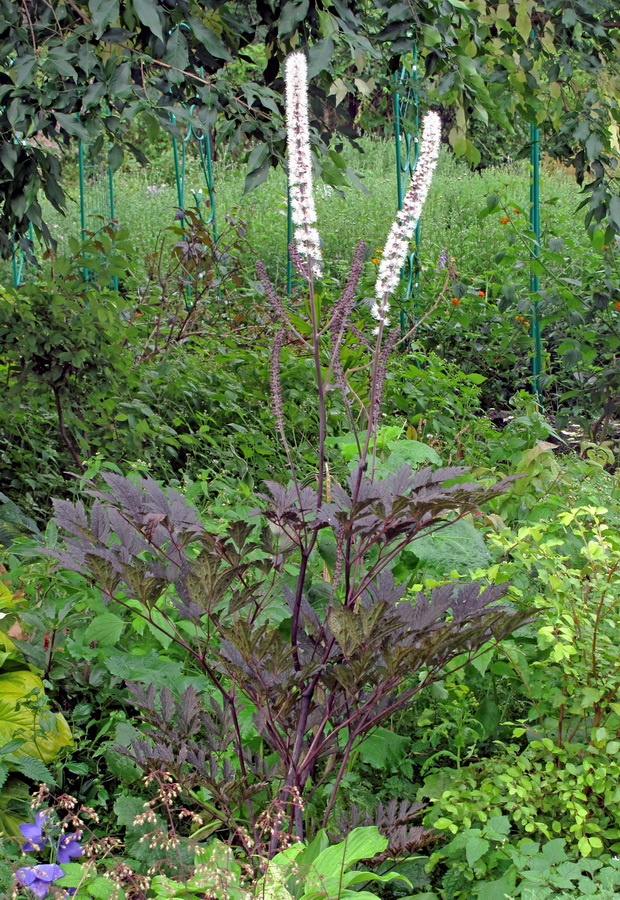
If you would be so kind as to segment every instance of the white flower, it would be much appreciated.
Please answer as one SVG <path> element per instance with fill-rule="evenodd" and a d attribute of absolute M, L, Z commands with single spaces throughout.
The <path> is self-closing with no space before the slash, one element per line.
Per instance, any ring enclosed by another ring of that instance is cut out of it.
<path fill-rule="evenodd" d="M 313 195 L 307 95 L 307 63 L 305 55 L 299 50 L 288 56 L 285 65 L 288 167 L 289 186 L 292 220 L 295 227 L 294 240 L 300 255 L 310 263 L 312 273 L 316 278 L 322 275 L 322 259 L 319 234 L 315 226 L 316 220 L 316 213 Z"/>
<path fill-rule="evenodd" d="M 441 119 L 436 112 L 428 112 L 424 119 L 420 154 L 414 171 L 409 189 L 403 200 L 403 207 L 398 213 L 391 228 L 382 253 L 375 286 L 375 299 L 371 309 L 372 315 L 380 322 L 387 322 L 389 307 L 389 300 L 399 283 L 401 269 L 405 262 L 409 246 L 412 239 L 426 199 L 438 159 L 441 136 Z"/>

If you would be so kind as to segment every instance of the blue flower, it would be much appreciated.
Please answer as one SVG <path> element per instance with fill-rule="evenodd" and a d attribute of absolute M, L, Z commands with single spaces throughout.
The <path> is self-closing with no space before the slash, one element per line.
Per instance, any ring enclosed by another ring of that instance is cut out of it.
<path fill-rule="evenodd" d="M 39 811 L 36 816 L 34 823 L 25 823 L 19 826 L 19 830 L 27 840 L 22 849 L 27 852 L 40 850 L 49 842 L 43 832 L 43 828 L 48 815 L 48 811 Z"/>
<path fill-rule="evenodd" d="M 58 862 L 62 864 L 70 862 L 72 857 L 78 857 L 83 855 L 83 849 L 79 843 L 79 835 L 74 833 L 65 835 L 60 839 L 58 847 Z"/>
<path fill-rule="evenodd" d="M 31 867 L 19 868 L 15 874 L 15 880 L 21 884 L 27 887 L 39 898 L 44 898 L 52 884 L 57 880 L 63 877 L 65 873 L 58 865 L 52 864 L 44 864 Z"/>

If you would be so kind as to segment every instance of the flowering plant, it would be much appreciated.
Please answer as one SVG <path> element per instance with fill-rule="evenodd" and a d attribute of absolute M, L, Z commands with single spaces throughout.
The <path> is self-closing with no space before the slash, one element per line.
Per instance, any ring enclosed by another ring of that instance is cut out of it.
<path fill-rule="evenodd" d="M 59 827 L 54 824 L 50 810 L 38 810 L 34 822 L 26 823 L 19 826 L 19 830 L 26 840 L 22 847 L 23 852 L 40 852 L 47 848 L 52 862 L 19 868 L 15 875 L 15 882 L 26 887 L 39 898 L 44 898 L 52 885 L 66 875 L 58 863 L 62 864 L 69 863 L 72 858 L 83 856 L 83 850 L 80 840 L 81 836 L 79 832 L 56 835 Z"/>
<path fill-rule="evenodd" d="M 227 534 L 209 532 L 179 492 L 165 491 L 151 479 L 131 480 L 105 473 L 106 489 L 88 489 L 96 500 L 89 518 L 82 504 L 56 501 L 56 520 L 69 536 L 55 554 L 64 566 L 98 583 L 109 603 L 117 603 L 150 620 L 157 609 L 158 627 L 196 661 L 218 694 L 209 707 L 191 685 L 182 694 L 165 686 L 158 700 L 154 686 L 129 685 L 147 730 L 126 752 L 146 771 L 173 771 L 183 803 L 199 808 L 209 833 L 225 828 L 252 864 L 260 868 L 291 840 L 305 839 L 304 809 L 309 801 L 322 806 L 322 828 L 331 824 L 336 798 L 352 756 L 363 740 L 425 687 L 442 679 L 451 662 L 459 666 L 528 619 L 528 614 L 496 605 L 506 589 L 474 583 L 445 584 L 426 594 L 407 595 L 407 585 L 394 583 L 393 565 L 403 550 L 418 538 L 446 527 L 504 490 L 508 481 L 489 486 L 464 481 L 465 468 L 403 468 L 380 478 L 374 464 L 382 397 L 389 355 L 402 336 L 397 328 L 384 335 L 397 276 L 427 193 L 438 150 L 440 123 L 435 113 L 426 119 L 418 172 L 381 256 L 370 337 L 362 330 L 369 313 L 360 305 L 358 324 L 351 324 L 366 253 L 363 242 L 356 248 L 346 285 L 325 318 L 315 284 L 323 270 L 313 201 L 307 113 L 305 56 L 294 52 L 286 65 L 290 184 L 295 228 L 291 257 L 307 294 L 308 321 L 288 311 L 259 261 L 256 268 L 280 327 L 273 346 L 271 387 L 274 417 L 288 460 L 287 484 L 272 480 L 258 498 L 262 519 L 232 523 Z M 298 476 L 294 451 L 287 437 L 280 370 L 283 345 L 293 339 L 313 367 L 319 426 L 315 480 L 309 484 Z M 337 485 L 327 466 L 327 390 L 339 391 L 352 424 L 358 459 L 349 478 Z M 360 432 L 342 353 L 347 341 L 368 350 L 369 401 L 365 410 L 366 431 Z M 402 816 L 395 809 L 384 828 L 392 837 L 387 853 L 409 853 L 429 839 L 420 829 L 405 827 L 417 811 L 406 806 Z M 242 735 L 249 707 L 261 741 L 250 750 Z"/>

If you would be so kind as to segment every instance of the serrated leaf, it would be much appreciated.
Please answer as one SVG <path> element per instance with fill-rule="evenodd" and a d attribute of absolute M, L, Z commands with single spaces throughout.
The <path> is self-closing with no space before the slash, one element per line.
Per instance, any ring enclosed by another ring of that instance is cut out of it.
<path fill-rule="evenodd" d="M 96 617 L 88 626 L 85 632 L 84 637 L 85 642 L 89 643 L 94 642 L 106 646 L 111 646 L 117 643 L 123 630 L 125 624 L 122 619 L 113 613 L 105 613 Z"/>
<path fill-rule="evenodd" d="M 55 786 L 57 782 L 45 764 L 39 759 L 27 755 L 15 757 L 12 755 L 8 755 L 5 760 L 15 771 L 37 783 L 44 783 L 50 786 Z"/>
<path fill-rule="evenodd" d="M 106 900 L 118 889 L 112 880 L 99 876 L 88 883 L 87 888 L 88 893 L 97 900 Z"/>
<path fill-rule="evenodd" d="M 473 866 L 489 849 L 490 845 L 489 841 L 481 837 L 473 836 L 468 840 L 465 848 L 468 865 Z"/>
<path fill-rule="evenodd" d="M 363 762 L 377 769 L 393 769 L 404 757 L 411 742 L 409 738 L 395 733 L 381 726 L 372 734 L 363 740 L 359 747 L 360 757 Z"/>
<path fill-rule="evenodd" d="M 490 561 L 490 555 L 480 534 L 471 523 L 465 520 L 454 521 L 447 527 L 413 541 L 410 548 L 422 563 L 441 574 L 447 574 L 455 568 L 464 573 L 473 569 L 486 567 Z"/>

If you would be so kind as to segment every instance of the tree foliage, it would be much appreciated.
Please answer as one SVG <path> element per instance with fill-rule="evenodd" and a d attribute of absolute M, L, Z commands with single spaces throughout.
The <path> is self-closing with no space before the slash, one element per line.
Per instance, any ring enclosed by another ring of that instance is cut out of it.
<path fill-rule="evenodd" d="M 479 153 L 468 135 L 468 121 L 493 122 L 510 132 L 516 115 L 544 126 L 545 149 L 574 166 L 580 181 L 588 180 L 588 217 L 620 227 L 620 200 L 617 195 L 617 138 L 620 122 L 614 78 L 618 72 L 618 18 L 609 0 L 577 0 L 568 8 L 558 0 L 512 0 L 494 5 L 482 0 L 378 0 L 372 5 L 334 0 L 214 0 L 199 4 L 190 0 L 32 0 L 0 0 L 0 47 L 4 61 L 0 74 L 0 248 L 6 256 L 32 223 L 46 241 L 52 240 L 41 214 L 40 191 L 60 211 L 65 205 L 60 166 L 53 152 L 35 139 L 36 134 L 65 146 L 77 139 L 92 142 L 97 151 L 108 137 L 111 166 L 121 165 L 124 147 L 143 160 L 142 152 L 128 140 L 127 127 L 140 112 L 151 124 L 179 134 L 190 118 L 202 129 L 217 125 L 218 137 L 228 146 L 251 147 L 248 189 L 260 183 L 284 154 L 281 63 L 286 53 L 298 45 L 308 48 L 316 143 L 325 145 L 335 130 L 354 138 L 359 101 L 385 102 L 394 84 L 390 77 L 417 39 L 423 76 L 418 84 L 422 100 L 456 109 L 450 140 L 456 152 L 476 165 Z M 337 188 L 349 182 L 340 157 L 334 152 L 321 161 L 323 178 Z M 265 49 L 257 65 L 250 46 L 260 44 Z"/>

